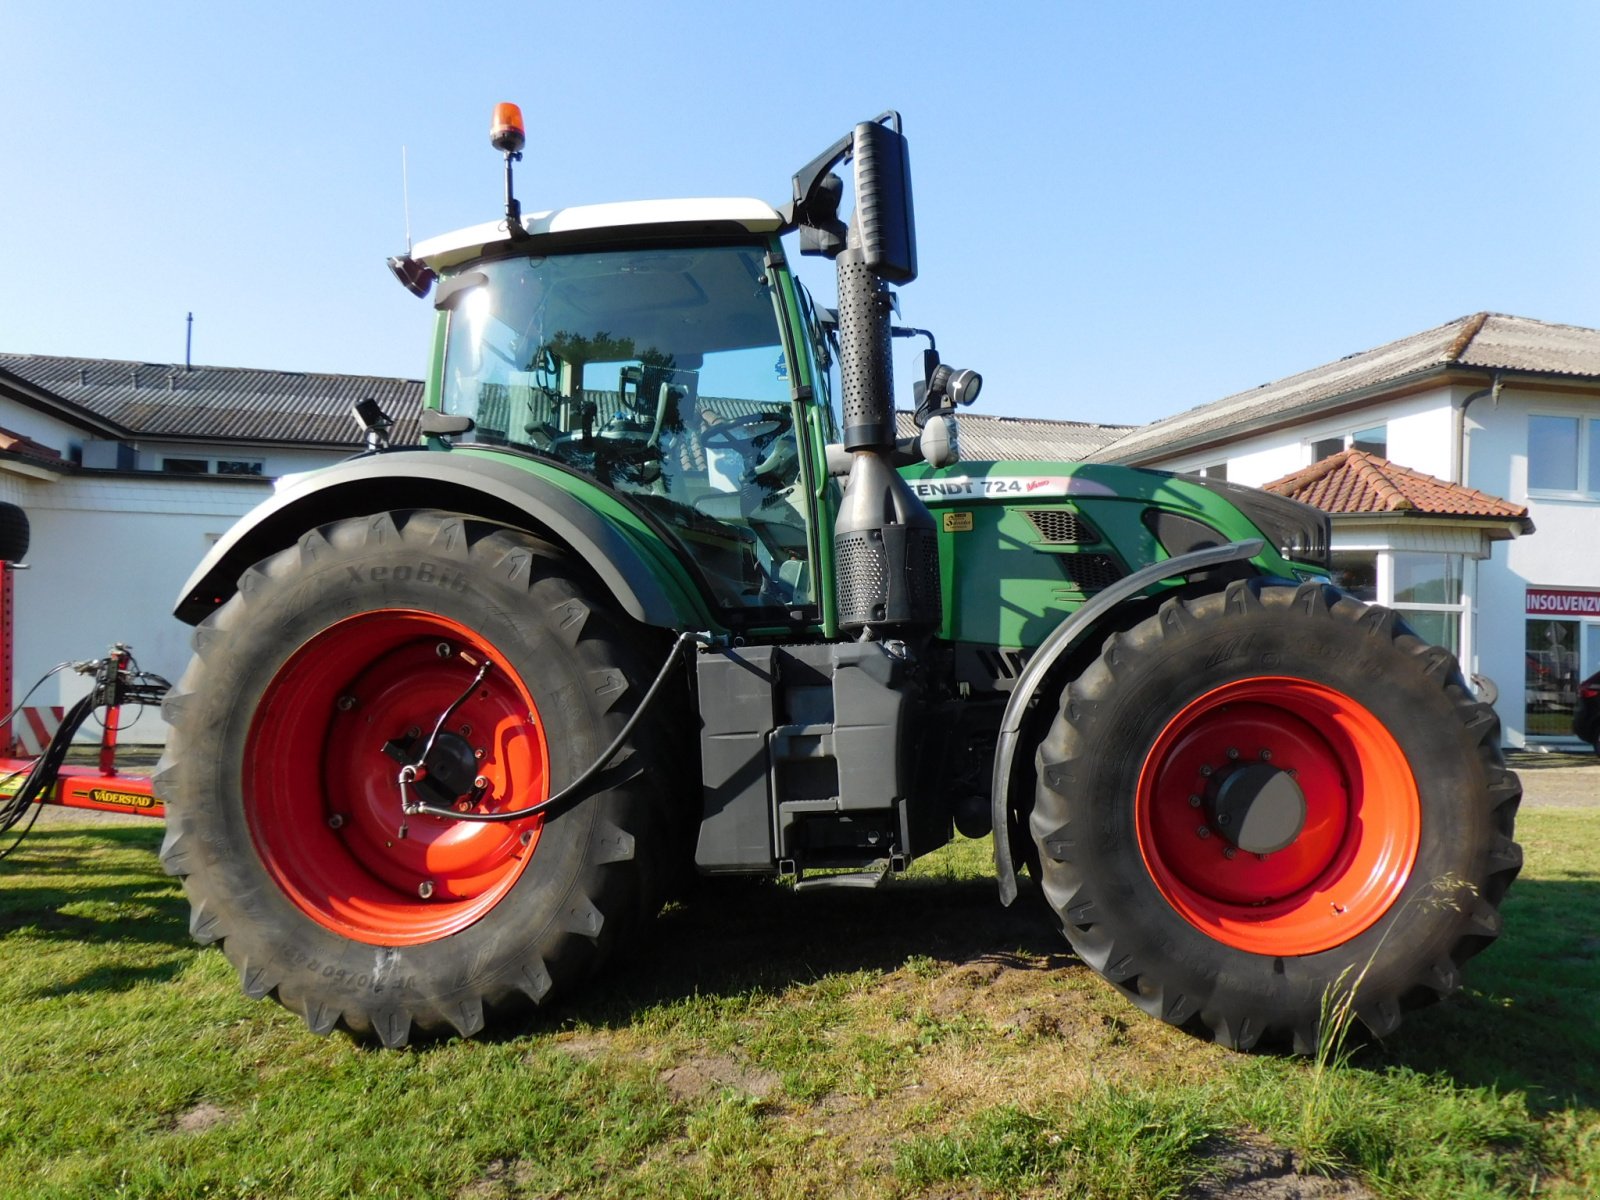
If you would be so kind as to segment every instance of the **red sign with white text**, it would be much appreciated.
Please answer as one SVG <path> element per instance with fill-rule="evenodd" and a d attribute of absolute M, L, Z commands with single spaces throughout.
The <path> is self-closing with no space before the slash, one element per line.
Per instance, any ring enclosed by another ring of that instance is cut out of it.
<path fill-rule="evenodd" d="M 1527 615 L 1547 617 L 1600 617 L 1600 591 L 1589 591 L 1568 589 L 1528 588 L 1526 592 L 1525 611 Z"/>

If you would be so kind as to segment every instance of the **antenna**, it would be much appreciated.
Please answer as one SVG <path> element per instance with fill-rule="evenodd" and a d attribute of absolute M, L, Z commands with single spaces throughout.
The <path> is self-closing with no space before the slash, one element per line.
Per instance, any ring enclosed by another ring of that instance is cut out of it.
<path fill-rule="evenodd" d="M 407 155 L 407 147 L 402 144 L 402 184 L 405 233 L 406 257 L 410 256 L 412 248 L 412 239 L 409 212 L 408 174 Z"/>
<path fill-rule="evenodd" d="M 191 357 L 192 347 L 192 336 L 193 314 L 191 310 L 187 315 L 186 324 L 185 371 L 192 371 L 192 361 Z"/>

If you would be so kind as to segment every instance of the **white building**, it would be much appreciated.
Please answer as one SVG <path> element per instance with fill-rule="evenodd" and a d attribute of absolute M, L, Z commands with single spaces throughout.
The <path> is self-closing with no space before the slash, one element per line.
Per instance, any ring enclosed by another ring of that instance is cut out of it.
<path fill-rule="evenodd" d="M 1467 672 L 1494 681 L 1508 745 L 1569 743 L 1576 682 L 1600 667 L 1600 331 L 1495 314 L 1479 313 L 1133 430 L 1089 456 L 1097 460 L 1207 474 L 1296 494 L 1306 485 L 1302 472 L 1350 448 L 1434 479 L 1421 483 L 1392 472 L 1402 503 L 1385 511 L 1318 502 L 1332 511 L 1335 564 L 1358 590 L 1405 610 L 1417 628 L 1457 651 Z"/>
<path fill-rule="evenodd" d="M 370 395 L 413 431 L 422 389 L 417 381 L 224 368 L 179 366 L 0 353 L 0 500 L 20 505 L 32 526 L 26 570 L 15 573 L 15 698 L 58 662 L 98 658 L 116 641 L 131 645 L 141 667 L 175 680 L 188 660 L 189 628 L 170 615 L 180 588 L 213 542 L 270 491 L 272 477 L 339 460 L 360 448 L 349 406 Z M 29 703 L 46 706 L 68 703 L 89 688 L 85 677 L 60 674 Z M 164 742 L 165 728 L 152 711 L 125 728 L 126 741 Z"/>

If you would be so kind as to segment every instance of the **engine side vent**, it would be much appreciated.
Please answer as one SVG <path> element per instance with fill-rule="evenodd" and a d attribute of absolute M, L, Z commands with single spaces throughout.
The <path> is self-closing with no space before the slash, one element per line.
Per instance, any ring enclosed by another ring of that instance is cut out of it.
<path fill-rule="evenodd" d="M 1069 580 L 1085 595 L 1096 593 L 1111 585 L 1123 576 L 1123 570 L 1112 556 L 1101 554 L 1073 554 L 1058 556 L 1064 573 Z"/>
<path fill-rule="evenodd" d="M 1046 509 L 1042 510 L 1024 510 L 1023 514 L 1034 527 L 1041 541 L 1049 544 L 1068 545 L 1095 543 L 1101 540 L 1096 530 L 1083 518 L 1074 512 L 1062 509 Z"/>

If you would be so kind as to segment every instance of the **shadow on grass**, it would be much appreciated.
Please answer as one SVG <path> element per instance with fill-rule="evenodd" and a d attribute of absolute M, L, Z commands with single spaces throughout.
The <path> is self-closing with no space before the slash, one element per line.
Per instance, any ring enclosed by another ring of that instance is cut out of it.
<path fill-rule="evenodd" d="M 1600 1029 L 1593 1014 L 1600 991 L 1600 880 L 1522 880 L 1516 882 L 1502 909 L 1506 924 L 1501 938 L 1465 967 L 1465 989 L 1439 1006 L 1412 1013 L 1399 1033 L 1384 1045 L 1367 1048 L 1357 1060 L 1363 1065 L 1390 1063 L 1445 1076 L 1462 1085 L 1525 1092 L 1533 1109 L 1547 1111 L 1573 1104 L 1600 1107 Z"/>
<path fill-rule="evenodd" d="M 187 905 L 176 884 L 162 873 L 155 855 L 162 837 L 161 825 L 141 826 L 108 826 L 87 830 L 82 827 L 33 829 L 17 852 L 0 865 L 0 942 L 15 936 L 34 943 L 93 946 L 102 958 L 125 949 L 131 961 L 105 961 L 73 979 L 62 979 L 34 993 L 42 997 L 89 991 L 124 991 L 143 982 L 171 980 L 183 969 L 190 945 Z M 150 963 L 151 951 L 171 953 L 168 961 Z"/>
<path fill-rule="evenodd" d="M 604 979 L 546 1015 L 535 1013 L 503 1030 L 507 1038 L 537 1032 L 571 1018 L 606 1027 L 627 1025 L 641 1009 L 695 996 L 732 997 L 806 984 L 831 974 L 895 970 L 921 955 L 955 966 L 978 959 L 1001 960 L 1013 968 L 1059 969 L 1078 962 L 1045 911 L 1037 890 L 1027 887 L 1010 910 L 1000 906 L 993 880 L 914 879 L 889 883 L 874 891 L 848 890 L 799 893 L 770 881 L 709 881 L 685 903 L 671 907 L 658 920 L 643 949 L 609 969 Z"/>

